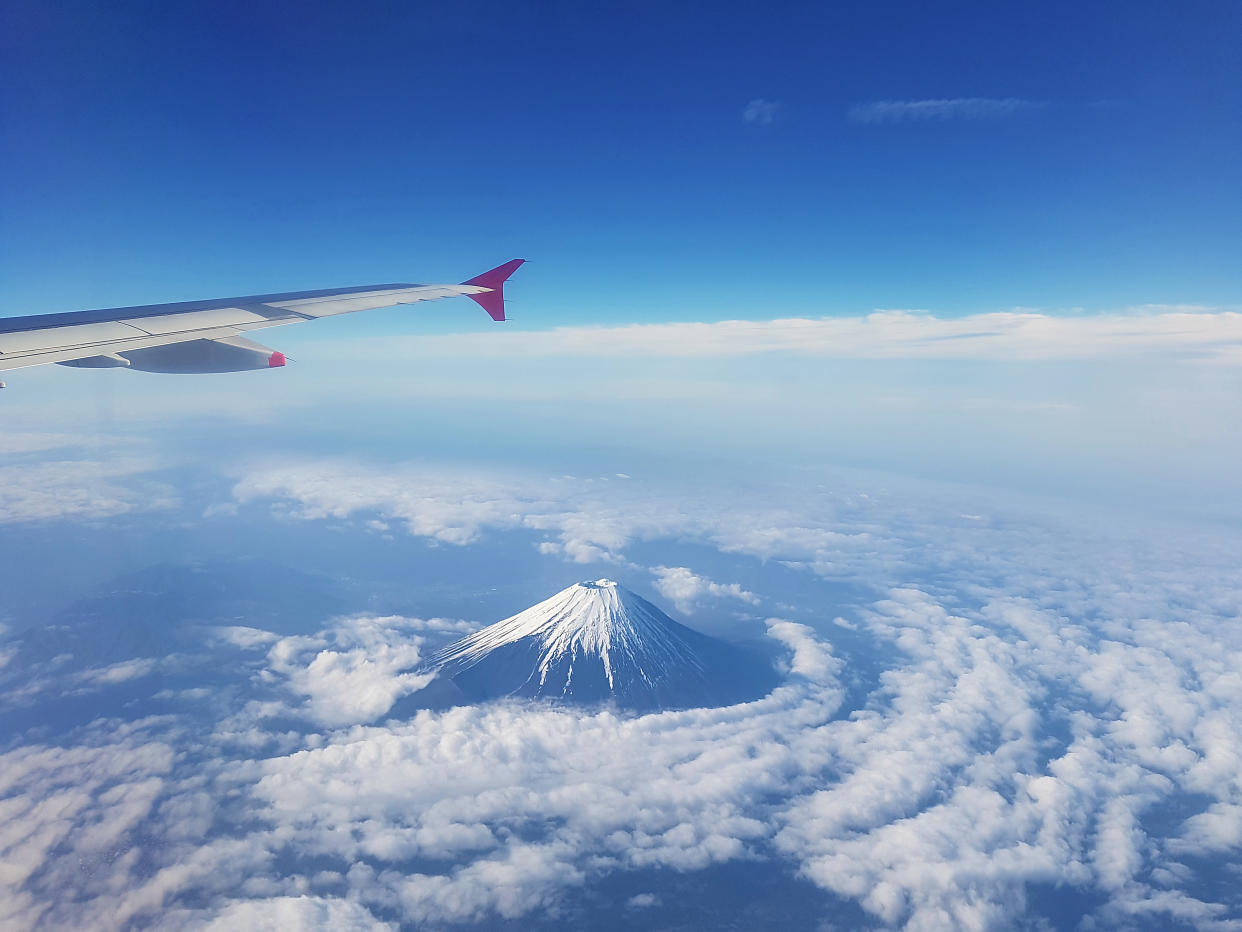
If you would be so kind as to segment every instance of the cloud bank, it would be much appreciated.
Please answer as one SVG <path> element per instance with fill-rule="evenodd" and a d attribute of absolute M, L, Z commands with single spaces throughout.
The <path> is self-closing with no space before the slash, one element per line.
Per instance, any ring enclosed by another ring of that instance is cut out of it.
<path fill-rule="evenodd" d="M 432 356 L 476 355 L 502 358 L 539 356 L 716 358 L 781 353 L 829 358 L 894 359 L 1065 360 L 1167 358 L 1242 364 L 1242 312 L 1204 308 L 1151 308 L 1141 312 L 1062 317 L 1039 312 L 1009 311 L 945 318 L 915 311 L 885 310 L 864 316 L 634 325 L 608 328 L 570 327 L 539 331 L 442 335 L 384 341 L 386 349 L 366 340 L 353 349 L 366 355 L 376 351 Z"/>

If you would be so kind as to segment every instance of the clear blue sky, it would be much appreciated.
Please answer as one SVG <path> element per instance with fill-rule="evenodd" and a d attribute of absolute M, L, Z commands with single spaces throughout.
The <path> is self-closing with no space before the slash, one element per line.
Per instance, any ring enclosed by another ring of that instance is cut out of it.
<path fill-rule="evenodd" d="M 951 314 L 1016 306 L 1101 309 L 1151 302 L 1242 302 L 1242 7 L 1235 2 L 1003 4 L 850 3 L 760 4 L 447 3 L 443 4 L 98 3 L 7 0 L 0 9 L 0 315 L 391 280 L 460 280 L 514 255 L 531 257 L 513 309 L 523 327 L 600 320 L 704 319 L 863 312 L 875 307 L 918 307 Z M 906 101 L 884 121 L 865 118 L 874 101 Z M 916 101 L 957 100 L 931 116 Z"/>

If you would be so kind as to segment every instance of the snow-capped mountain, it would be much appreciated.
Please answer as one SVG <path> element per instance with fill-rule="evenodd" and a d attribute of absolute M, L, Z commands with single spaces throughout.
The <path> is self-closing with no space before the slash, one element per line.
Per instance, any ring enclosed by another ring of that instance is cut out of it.
<path fill-rule="evenodd" d="M 509 696 L 543 697 L 578 702 L 612 701 L 629 708 L 678 708 L 725 704 L 764 695 L 775 683 L 775 673 L 764 659 L 675 622 L 652 604 L 609 579 L 575 584 L 541 603 L 457 641 L 437 654 L 434 661 L 469 698 L 482 699 Z"/>

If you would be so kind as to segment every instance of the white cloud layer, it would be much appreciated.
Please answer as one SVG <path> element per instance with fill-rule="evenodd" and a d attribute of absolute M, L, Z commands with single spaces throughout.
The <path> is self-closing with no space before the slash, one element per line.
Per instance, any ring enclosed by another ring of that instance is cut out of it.
<path fill-rule="evenodd" d="M 716 358 L 781 353 L 829 358 L 888 359 L 1062 360 L 1167 358 L 1242 364 L 1242 312 L 1224 309 L 1155 306 L 1127 312 L 1085 315 L 1056 315 L 1035 311 L 1014 310 L 948 318 L 911 310 L 882 310 L 863 316 L 627 325 L 619 327 L 566 327 L 543 331 L 431 335 L 412 340 L 362 341 L 350 351 L 361 353 L 399 353 L 433 357 L 477 355 L 502 358 L 542 356 Z"/>

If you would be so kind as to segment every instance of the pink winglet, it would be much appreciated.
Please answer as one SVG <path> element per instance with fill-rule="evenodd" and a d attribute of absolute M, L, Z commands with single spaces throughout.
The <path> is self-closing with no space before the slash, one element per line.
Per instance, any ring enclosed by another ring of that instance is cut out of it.
<path fill-rule="evenodd" d="M 286 356 L 281 352 L 275 350 L 268 358 L 268 368 L 282 367 L 286 365 Z"/>
<path fill-rule="evenodd" d="M 503 293 L 503 283 L 527 260 L 515 259 L 462 283 L 466 285 L 474 285 L 492 289 L 487 292 L 468 296 L 477 303 L 496 321 L 505 321 Z"/>

